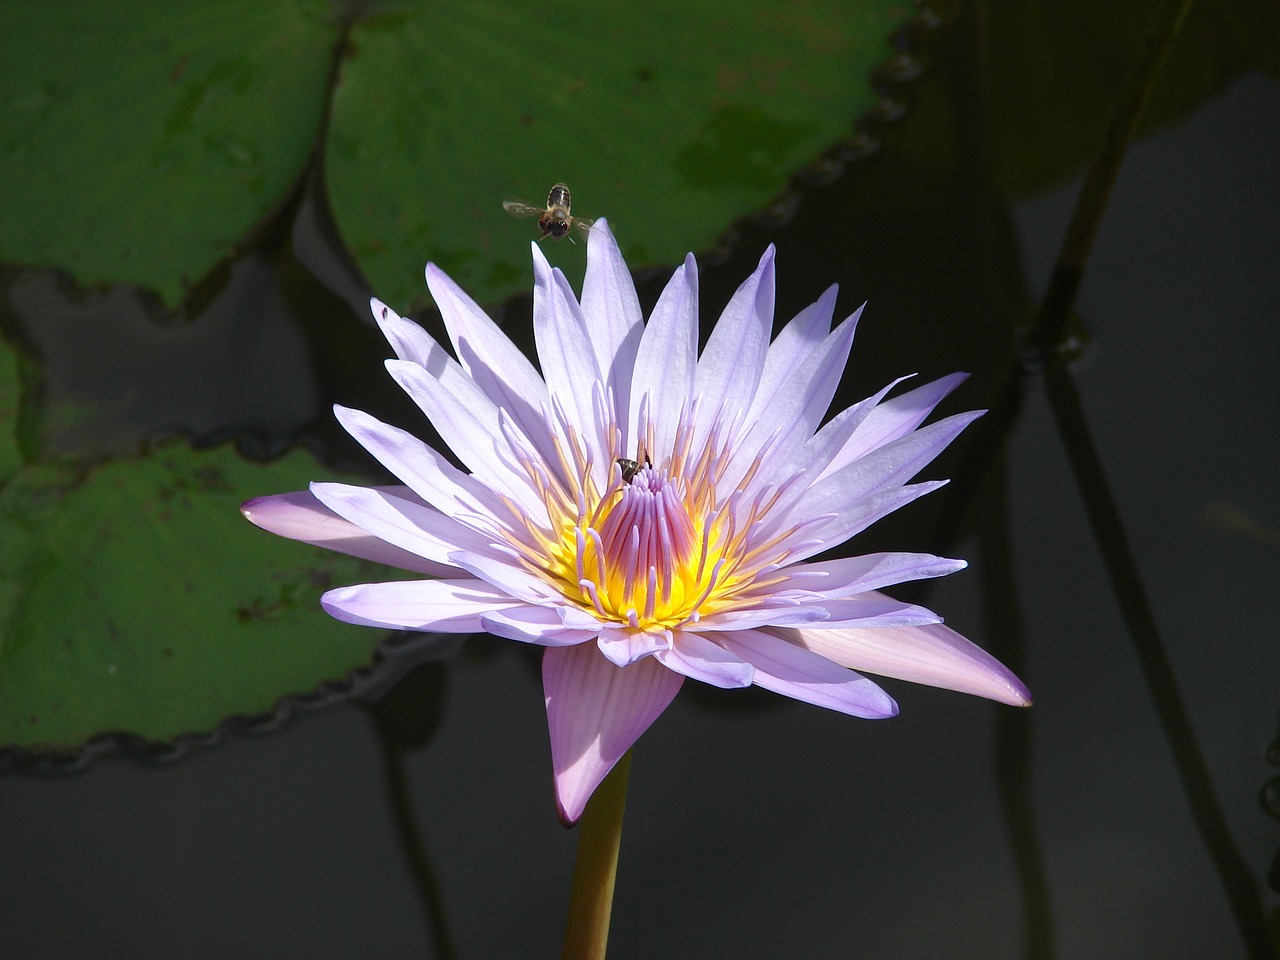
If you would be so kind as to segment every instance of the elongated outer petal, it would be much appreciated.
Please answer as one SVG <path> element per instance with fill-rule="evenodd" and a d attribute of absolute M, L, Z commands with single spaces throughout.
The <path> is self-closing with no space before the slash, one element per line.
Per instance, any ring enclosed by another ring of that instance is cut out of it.
<path fill-rule="evenodd" d="M 749 409 L 762 375 L 772 327 L 775 293 L 774 249 L 770 244 L 762 257 L 757 268 L 737 290 L 710 334 L 696 368 L 695 394 L 699 396 L 705 425 L 695 436 L 695 446 L 706 440 L 709 424 L 722 408 L 729 416 Z"/>
<path fill-rule="evenodd" d="M 764 631 L 744 630 L 710 636 L 723 647 L 755 668 L 754 684 L 792 698 L 861 718 L 878 719 L 896 715 L 897 707 L 893 699 L 873 682 L 801 646 Z"/>
<path fill-rule="evenodd" d="M 781 636 L 790 637 L 805 648 L 844 666 L 880 675 L 981 696 L 1003 703 L 1018 706 L 1030 706 L 1031 696 L 1025 685 L 1010 671 L 989 654 L 953 630 L 941 624 L 867 628 L 801 628 L 779 632 Z"/>
<path fill-rule="evenodd" d="M 621 669 L 606 660 L 593 643 L 571 647 L 548 648 L 543 655 L 542 670 L 559 817 L 568 826 L 579 820 L 591 793 L 620 758 L 671 702 L 684 679 L 649 657 Z"/>
<path fill-rule="evenodd" d="M 624 440 L 624 451 L 633 452 L 638 438 L 638 417 L 644 394 L 648 392 L 649 417 L 654 426 L 656 452 L 671 450 L 681 409 L 692 397 L 696 367 L 697 343 L 697 300 L 698 282 L 696 264 L 690 254 L 664 289 L 643 332 L 637 355 L 628 410 L 628 430 Z"/>
<path fill-rule="evenodd" d="M 456 575 L 460 570 L 450 564 L 430 560 L 391 544 L 340 517 L 321 503 L 309 490 L 254 498 L 241 505 L 241 512 L 251 523 L 274 534 L 352 556 L 427 575 L 446 577 Z M 413 496 L 407 488 L 398 488 L 399 494 L 407 499 Z"/>
<path fill-rule="evenodd" d="M 321 597 L 321 604 L 330 615 L 345 622 L 366 626 L 451 633 L 478 632 L 482 630 L 481 617 L 497 609 L 516 606 L 520 603 L 480 580 L 422 580 L 360 584 L 330 590 Z"/>
<path fill-rule="evenodd" d="M 626 424 L 628 411 L 624 405 L 629 399 L 632 371 L 643 330 L 643 315 L 633 281 L 605 219 L 601 218 L 594 223 L 588 235 L 588 255 L 581 300 L 583 314 L 591 319 L 592 344 L 605 385 L 613 390 L 620 424 Z"/>
<path fill-rule="evenodd" d="M 525 434 L 540 445 L 546 438 L 546 428 L 540 412 L 547 399 L 547 388 L 541 376 L 527 357 L 474 301 L 468 296 L 439 268 L 429 263 L 425 269 L 428 287 L 439 308 L 459 362 L 481 390 L 507 411 Z"/>

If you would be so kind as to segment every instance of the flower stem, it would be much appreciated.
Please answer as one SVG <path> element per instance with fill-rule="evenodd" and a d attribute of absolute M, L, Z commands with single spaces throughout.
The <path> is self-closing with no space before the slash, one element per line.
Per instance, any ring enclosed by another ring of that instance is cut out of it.
<path fill-rule="evenodd" d="M 579 826 L 580 834 L 561 960 L 603 960 L 606 952 L 631 755 L 629 750 L 614 767 L 592 795 Z"/>

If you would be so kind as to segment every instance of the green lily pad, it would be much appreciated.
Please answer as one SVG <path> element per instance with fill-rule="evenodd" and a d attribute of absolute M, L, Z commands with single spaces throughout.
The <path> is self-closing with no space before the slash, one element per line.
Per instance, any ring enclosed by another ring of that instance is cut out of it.
<path fill-rule="evenodd" d="M 0 5 L 0 207 L 0 260 L 67 269 L 81 285 L 123 281 L 148 287 L 172 305 L 284 202 L 319 146 L 341 236 L 380 295 L 403 306 L 422 295 L 421 268 L 430 256 L 486 301 L 506 297 L 526 287 L 528 239 L 538 234 L 534 222 L 510 223 L 501 211 L 503 199 L 541 202 L 557 179 L 571 183 L 583 215 L 614 217 L 633 266 L 672 260 L 713 242 L 732 220 L 764 205 L 802 165 L 851 132 L 851 122 L 875 101 L 867 74 L 891 53 L 885 38 L 911 7 L 900 0 L 813 0 L 784 7 L 764 0 L 633 4 L 468 2 L 366 4 L 354 11 L 320 0 L 119 0 Z M 327 142 L 319 144 L 326 107 L 331 102 Z M 339 16 L 364 17 L 345 29 Z"/>
<path fill-rule="evenodd" d="M 243 241 L 284 200 L 304 169 L 320 131 L 338 28 L 322 16 L 328 7 L 313 0 L 184 2 L 180 0 L 59 0 L 51 4 L 0 4 L 0 204 L 5 212 L 0 230 L 0 259 L 28 265 L 52 265 L 71 272 L 82 285 L 123 281 L 152 288 L 171 304 Z"/>
<path fill-rule="evenodd" d="M 214 729 L 229 715 L 263 713 L 286 694 L 307 692 L 368 662 L 383 633 L 337 623 L 320 612 L 317 597 L 325 587 L 369 578 L 369 569 L 359 561 L 271 536 L 253 527 L 237 513 L 240 501 L 256 493 L 296 489 L 321 472 L 310 457 L 299 452 L 267 467 L 247 463 L 228 449 L 199 452 L 175 443 L 141 457 L 113 461 L 86 472 L 55 465 L 28 466 L 0 492 L 0 741 L 3 746 L 71 750 L 106 732 L 128 732 L 156 741 Z"/>
<path fill-rule="evenodd" d="M 340 231 L 380 296 L 402 306 L 422 298 L 421 268 L 429 257 L 483 301 L 520 293 L 527 284 L 527 242 L 540 236 L 535 221 L 513 221 L 503 214 L 504 199 L 540 205 L 556 181 L 571 186 L 575 215 L 609 218 L 633 269 L 679 260 L 687 250 L 709 248 L 733 220 L 765 205 L 800 167 L 852 132 L 852 121 L 877 101 L 867 77 L 891 53 L 886 37 L 911 8 L 893 0 L 819 0 L 786 6 L 755 0 L 732 4 L 660 1 L 604 7 L 584 0 L 553 4 L 463 3 L 415 5 L 410 12 L 365 20 L 351 31 L 352 54 L 335 92 L 326 157 L 332 204 Z M 553 254 L 567 269 L 580 270 L 585 255 L 564 244 Z"/>

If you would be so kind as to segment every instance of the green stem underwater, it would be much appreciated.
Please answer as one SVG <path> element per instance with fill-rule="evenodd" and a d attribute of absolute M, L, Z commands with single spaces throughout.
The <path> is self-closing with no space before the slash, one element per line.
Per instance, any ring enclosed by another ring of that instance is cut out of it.
<path fill-rule="evenodd" d="M 580 834 L 561 960 L 603 960 L 606 952 L 631 755 L 629 750 L 610 772 L 594 793 L 579 824 Z"/>

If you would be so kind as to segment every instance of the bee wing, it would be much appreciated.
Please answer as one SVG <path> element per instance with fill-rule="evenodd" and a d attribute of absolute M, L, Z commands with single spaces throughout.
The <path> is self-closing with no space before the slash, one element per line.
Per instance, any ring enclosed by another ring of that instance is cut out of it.
<path fill-rule="evenodd" d="M 505 212 L 513 217 L 524 218 L 540 216 L 545 212 L 546 207 L 540 207 L 517 201 L 504 201 L 502 206 Z"/>
<path fill-rule="evenodd" d="M 580 229 L 584 237 L 589 233 L 593 226 L 595 221 L 591 218 L 585 218 L 573 216 L 573 225 Z"/>

